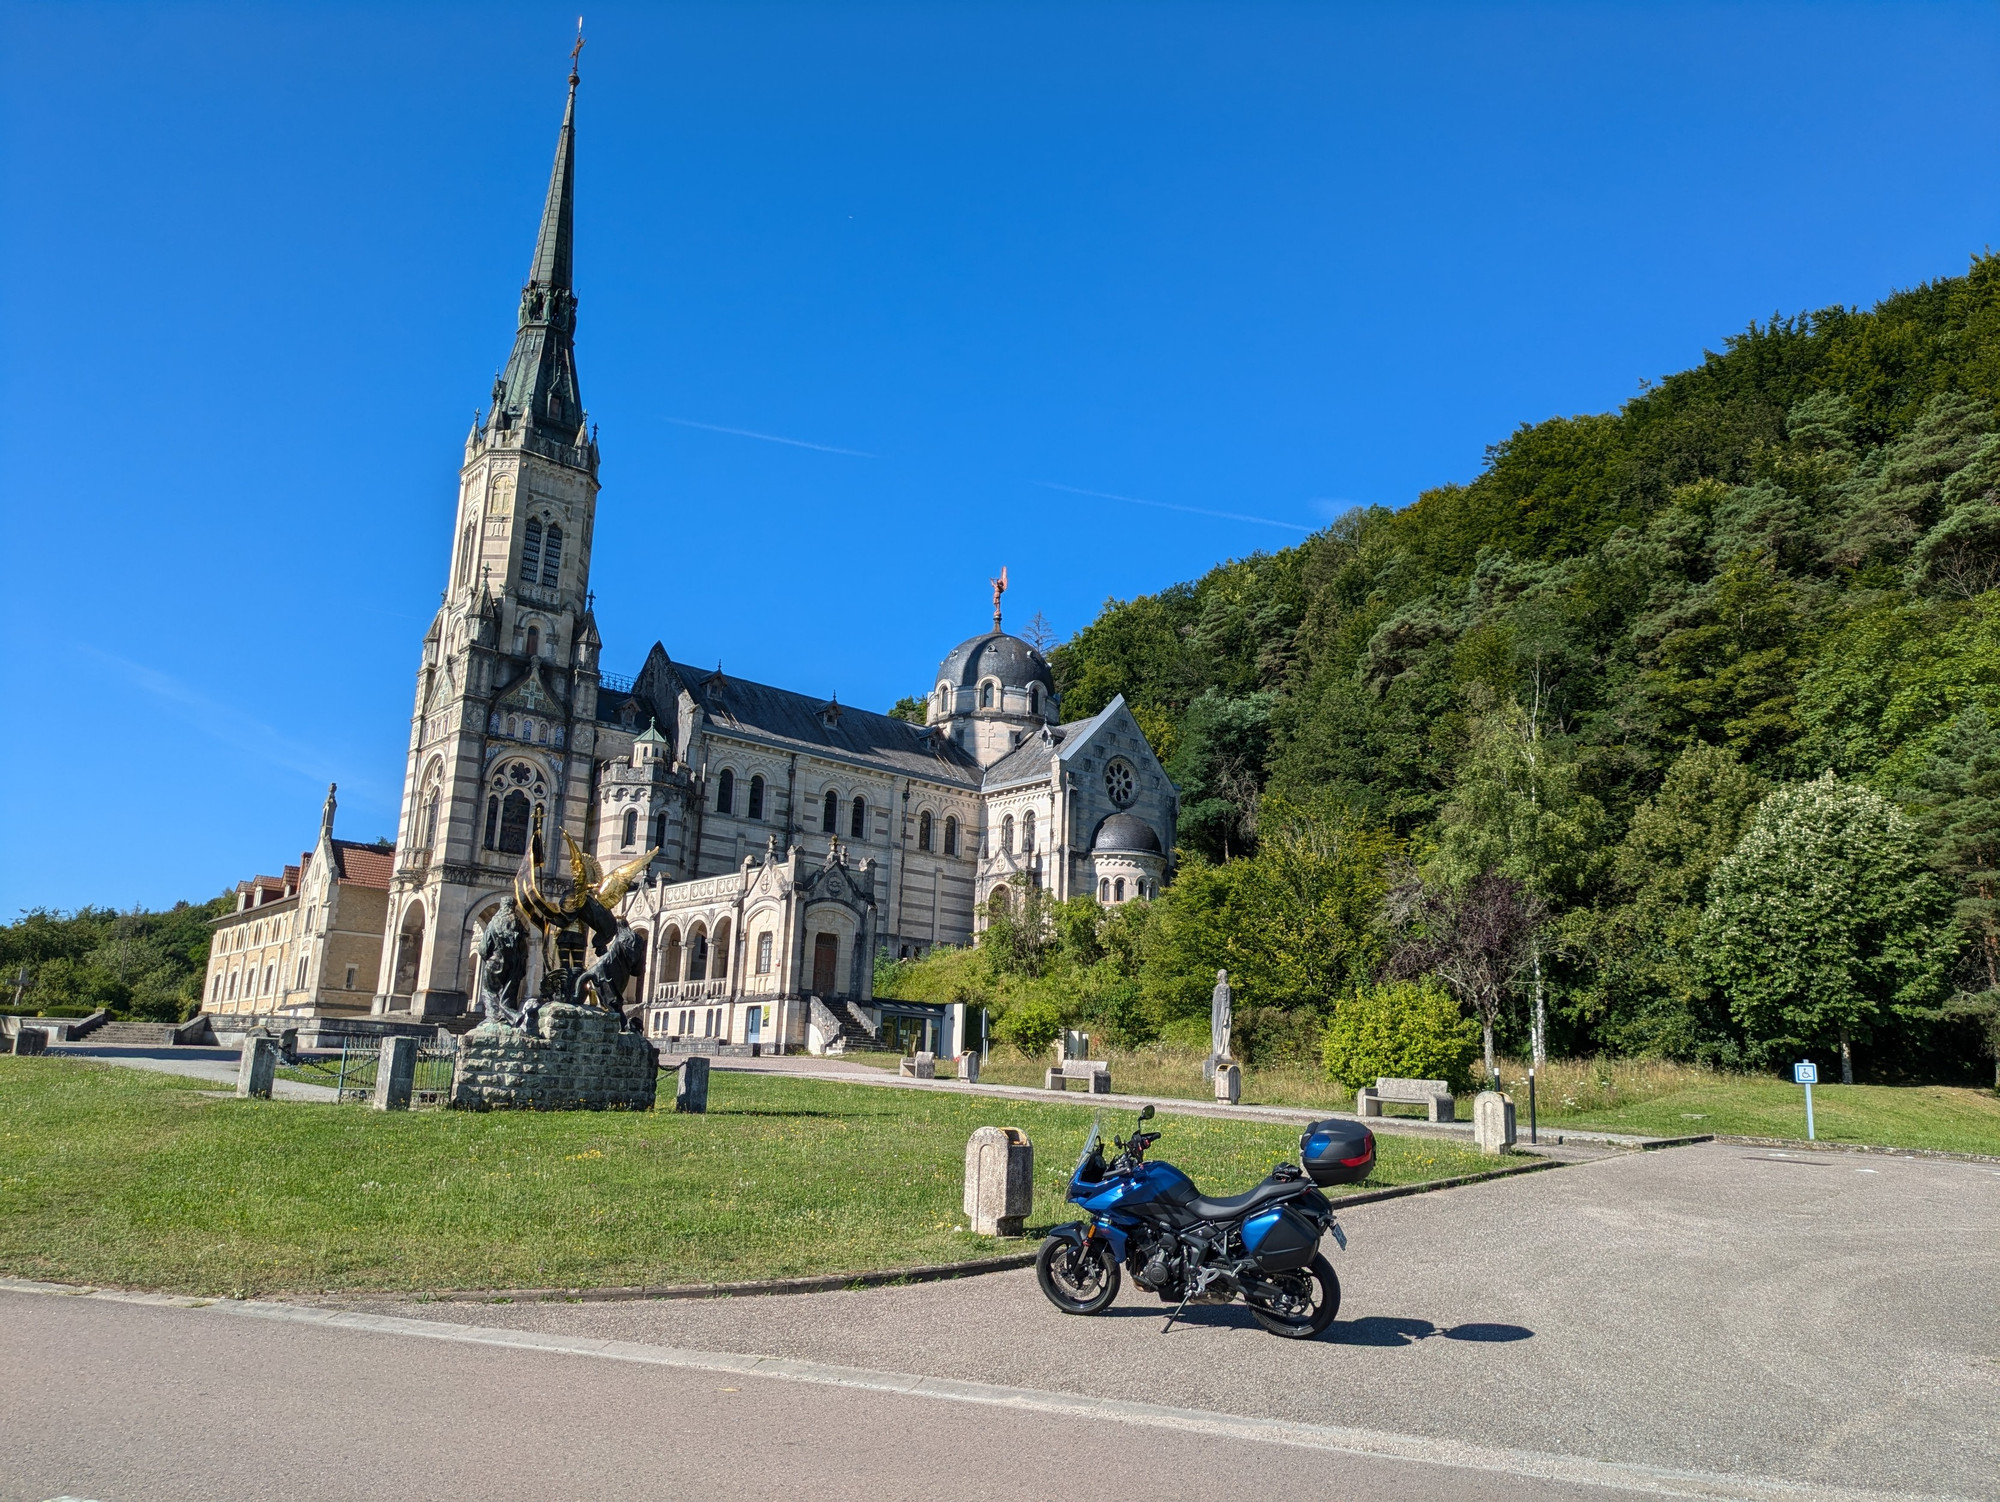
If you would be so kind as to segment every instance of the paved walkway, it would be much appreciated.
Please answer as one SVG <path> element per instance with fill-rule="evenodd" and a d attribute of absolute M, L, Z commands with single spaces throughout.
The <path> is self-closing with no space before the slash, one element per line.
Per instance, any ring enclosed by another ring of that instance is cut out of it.
<path fill-rule="evenodd" d="M 10 1421 L 0 1498 L 278 1498 L 651 1497 L 695 1488 L 718 1497 L 1054 1497 L 1107 1489 L 1173 1497 L 1235 1493 L 1525 1499 L 1654 1495 L 1775 1498 L 1993 1495 L 2000 1451 L 2000 1169 L 1927 1159 L 1797 1154 L 1716 1144 L 1592 1163 L 1347 1211 L 1343 1315 L 1325 1340 L 1294 1345 L 1264 1334 L 1237 1307 L 1199 1310 L 1165 1336 L 1159 1304 L 1128 1286 L 1107 1316 L 1067 1319 L 1045 1304 L 1028 1273 L 863 1292 L 647 1304 L 439 1305 L 354 1300 L 336 1307 L 256 1302 L 185 1308 L 0 1290 L 0 1409 Z M 351 1443 L 336 1464 L 324 1460 L 327 1414 Z M 79 1432 L 76 1412 L 108 1416 Z"/>
<path fill-rule="evenodd" d="M 54 1046 L 47 1051 L 47 1057 L 75 1058 L 207 1080 L 234 1090 L 240 1075 L 240 1049 L 170 1046 L 146 1047 L 124 1047 L 85 1044 Z M 281 1077 L 273 1081 L 274 1099 L 324 1103 L 334 1102 L 338 1093 L 333 1087 L 292 1081 Z"/>

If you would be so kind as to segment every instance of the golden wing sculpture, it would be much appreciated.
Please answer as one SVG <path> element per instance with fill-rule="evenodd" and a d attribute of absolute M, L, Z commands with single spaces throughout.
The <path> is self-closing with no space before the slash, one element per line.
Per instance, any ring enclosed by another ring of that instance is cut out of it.
<path fill-rule="evenodd" d="M 595 890 L 602 877 L 602 870 L 595 858 L 581 848 L 565 828 L 563 835 L 569 850 L 574 884 L 579 896 L 584 892 Z"/>
<path fill-rule="evenodd" d="M 615 908 L 617 904 L 644 874 L 658 853 L 656 846 L 632 861 L 618 867 L 602 880 L 598 888 L 599 899 L 607 909 Z"/>

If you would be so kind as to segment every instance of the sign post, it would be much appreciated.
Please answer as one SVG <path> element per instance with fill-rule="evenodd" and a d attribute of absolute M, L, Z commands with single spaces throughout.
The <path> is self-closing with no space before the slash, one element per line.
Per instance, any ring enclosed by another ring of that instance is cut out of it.
<path fill-rule="evenodd" d="M 1812 1087 L 1817 1081 L 1816 1063 L 1808 1062 L 1797 1062 L 1794 1066 L 1794 1081 L 1804 1087 L 1805 1096 L 1806 1121 L 1808 1132 L 1808 1141 L 1815 1140 L 1815 1133 L 1812 1100 Z"/>

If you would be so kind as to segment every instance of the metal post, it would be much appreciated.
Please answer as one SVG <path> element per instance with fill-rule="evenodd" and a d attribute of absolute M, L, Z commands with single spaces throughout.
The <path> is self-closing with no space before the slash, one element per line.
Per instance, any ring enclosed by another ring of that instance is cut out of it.
<path fill-rule="evenodd" d="M 1531 1067 L 1528 1073 L 1530 1118 L 1530 1135 L 1531 1145 L 1538 1144 L 1536 1106 L 1536 1087 L 1535 1070 Z"/>
<path fill-rule="evenodd" d="M 336 1104 L 340 1104 L 344 1097 L 345 1081 L 348 1067 L 348 1053 L 349 1041 L 347 1036 L 343 1034 L 342 1047 L 336 1089 Z"/>
<path fill-rule="evenodd" d="M 1812 1100 L 1812 1086 L 1810 1082 L 1804 1085 L 1808 1137 L 1809 1141 L 1816 1140 Z"/>

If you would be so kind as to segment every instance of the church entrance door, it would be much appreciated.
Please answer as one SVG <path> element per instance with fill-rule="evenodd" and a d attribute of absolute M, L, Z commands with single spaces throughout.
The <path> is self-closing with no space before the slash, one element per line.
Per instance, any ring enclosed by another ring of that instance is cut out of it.
<path fill-rule="evenodd" d="M 813 990 L 823 997 L 833 995 L 835 990 L 838 949 L 838 936 L 830 933 L 818 933 L 815 938 L 813 969 Z"/>

